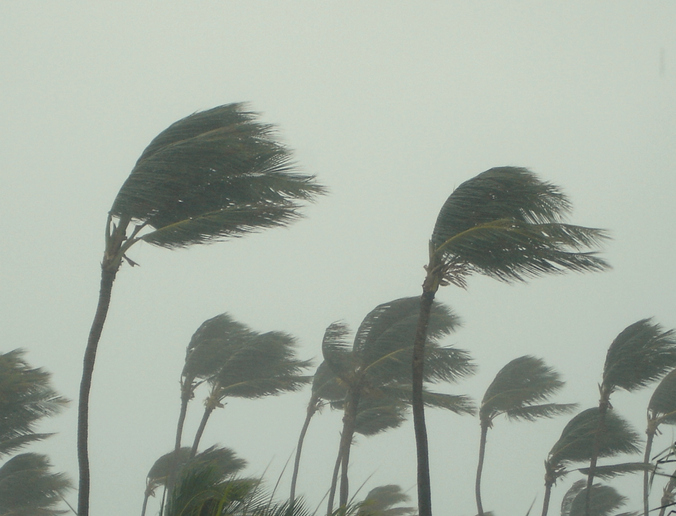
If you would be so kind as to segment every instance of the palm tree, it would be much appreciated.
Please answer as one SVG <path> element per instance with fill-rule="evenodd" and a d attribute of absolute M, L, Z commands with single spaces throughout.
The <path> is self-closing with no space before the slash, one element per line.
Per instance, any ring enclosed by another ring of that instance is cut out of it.
<path fill-rule="evenodd" d="M 543 504 L 542 516 L 547 516 L 551 490 L 558 479 L 570 472 L 569 468 L 570 464 L 588 461 L 592 455 L 598 442 L 598 457 L 611 457 L 626 453 L 639 453 L 640 436 L 631 428 L 628 422 L 618 415 L 612 409 L 607 411 L 605 424 L 603 433 L 599 434 L 597 430 L 600 417 L 599 407 L 593 407 L 583 411 L 574 417 L 564 428 L 560 437 L 550 451 L 545 464 L 545 494 Z"/>
<path fill-rule="evenodd" d="M 439 286 L 449 284 L 466 287 L 466 278 L 475 272 L 506 282 L 522 281 L 539 275 L 572 271 L 603 271 L 609 266 L 592 252 L 607 236 L 600 230 L 561 223 L 572 205 L 558 187 L 540 180 L 528 169 L 513 167 L 500 167 L 488 170 L 461 184 L 449 197 L 439 213 L 429 245 L 429 260 L 426 270 L 412 363 L 413 375 L 413 409 L 418 465 L 418 499 L 420 516 L 432 516 L 428 450 L 422 395 L 424 355 L 430 309 Z"/>
<path fill-rule="evenodd" d="M 223 400 L 227 397 L 254 399 L 298 390 L 311 381 L 310 377 L 300 375 L 302 371 L 309 366 L 310 362 L 297 359 L 295 355 L 295 339 L 286 333 L 276 332 L 258 333 L 239 323 L 233 325 L 223 325 L 230 328 L 235 327 L 237 331 L 227 332 L 221 335 L 218 346 L 220 347 L 218 369 L 206 380 L 211 387 L 210 393 L 205 400 L 205 410 L 193 442 L 191 455 L 195 456 L 203 433 L 211 413 L 217 408 L 223 407 Z M 226 313 L 219 317 L 221 323 L 232 320 Z"/>
<path fill-rule="evenodd" d="M 29 516 L 39 515 L 46 516 L 60 514 L 64 512 L 54 507 L 62 501 L 65 493 L 72 488 L 71 481 L 62 473 L 52 473 L 49 459 L 44 455 L 32 453 L 23 453 L 13 457 L 0 468 L 0 515 Z"/>
<path fill-rule="evenodd" d="M 299 217 L 300 201 L 309 201 L 326 191 L 310 176 L 295 173 L 290 150 L 275 140 L 273 126 L 256 122 L 256 114 L 246 110 L 245 105 L 236 103 L 193 114 L 173 124 L 157 136 L 144 151 L 117 195 L 107 218 L 99 300 L 85 351 L 78 412 L 79 516 L 88 516 L 90 483 L 88 452 L 88 403 L 96 352 L 109 306 L 113 282 L 123 260 L 135 264 L 125 255 L 133 245 L 141 241 L 169 249 L 183 248 L 196 244 L 204 244 L 244 235 L 260 229 L 286 225 Z"/>
<path fill-rule="evenodd" d="M 411 507 L 401 506 L 399 504 L 409 501 L 410 497 L 402 491 L 400 486 L 396 485 L 384 485 L 372 489 L 361 503 L 356 516 L 414 516 L 416 512 L 415 508 Z"/>
<path fill-rule="evenodd" d="M 649 467 L 653 441 L 655 436 L 658 432 L 658 427 L 662 424 L 667 424 L 672 425 L 676 424 L 676 368 L 663 378 L 653 393 L 649 402 L 647 410 L 647 427 L 646 432 L 647 436 L 644 457 L 644 464 L 646 468 L 644 472 L 643 501 L 644 499 L 644 516 L 648 515 L 649 509 L 650 471 Z"/>
<path fill-rule="evenodd" d="M 391 396 L 410 403 L 411 398 L 410 361 L 413 350 L 412 344 L 420 307 L 420 298 L 408 297 L 381 304 L 371 311 L 364 319 L 355 335 L 354 342 L 350 350 L 344 339 L 324 339 L 323 348 L 324 359 L 347 388 L 344 409 L 343 427 L 338 455 L 341 459 L 340 506 L 346 506 L 348 498 L 348 470 L 350 449 L 360 402 L 366 396 Z M 424 380 L 428 382 L 455 381 L 474 372 L 474 368 L 467 352 L 453 348 L 438 346 L 437 341 L 452 332 L 459 323 L 458 318 L 444 305 L 436 302 L 430 309 L 429 327 L 430 351 L 427 358 L 427 367 Z M 473 413 L 473 407 L 467 398 L 436 393 L 427 397 L 426 403 L 439 403 L 461 414 Z M 329 497 L 329 513 L 332 509 L 334 485 L 331 489 Z"/>
<path fill-rule="evenodd" d="M 598 484 L 594 484 L 591 490 L 590 496 L 591 502 L 590 515 L 595 516 L 610 516 L 614 510 L 619 508 L 626 504 L 627 498 L 621 495 L 613 487 Z M 561 509 L 561 516 L 582 516 L 585 512 L 585 500 L 587 496 L 587 492 L 586 481 L 581 480 L 574 483 L 563 498 Z M 628 512 L 624 516 L 630 516 Z"/>
<path fill-rule="evenodd" d="M 676 335 L 673 330 L 664 331 L 660 325 L 652 323 L 650 319 L 643 319 L 628 326 L 614 339 L 608 350 L 603 371 L 603 377 L 600 388 L 598 432 L 600 437 L 604 430 L 605 416 L 610 407 L 610 397 L 617 389 L 632 392 L 640 389 L 659 379 L 676 366 Z M 590 495 L 598 456 L 596 450 L 599 445 L 595 445 L 594 450 L 590 458 L 590 469 L 587 481 L 587 499 Z"/>
<path fill-rule="evenodd" d="M 511 420 L 518 420 L 534 421 L 539 418 L 550 417 L 571 412 L 578 405 L 568 404 L 544 403 L 564 386 L 558 373 L 550 367 L 541 359 L 526 355 L 511 361 L 499 371 L 485 393 L 479 409 L 481 433 L 475 489 L 478 516 L 484 515 L 481 497 L 481 480 L 488 430 L 492 427 L 494 419 L 503 414 Z"/>
<path fill-rule="evenodd" d="M 25 351 L 21 349 L 17 349 L 0 355 L 0 457 L 11 453 L 32 442 L 41 440 L 51 435 L 46 433 L 35 433 L 35 426 L 41 419 L 59 413 L 69 401 L 58 395 L 50 385 L 51 374 L 40 368 L 32 368 L 23 358 Z"/>

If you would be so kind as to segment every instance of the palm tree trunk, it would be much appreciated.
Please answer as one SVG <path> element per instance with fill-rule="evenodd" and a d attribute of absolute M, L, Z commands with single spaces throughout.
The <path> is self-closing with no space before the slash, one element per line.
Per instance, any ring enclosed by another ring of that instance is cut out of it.
<path fill-rule="evenodd" d="M 357 388 L 348 393 L 344 421 L 343 432 L 341 436 L 341 473 L 340 496 L 340 507 L 347 507 L 349 492 L 349 485 L 348 472 L 350 452 L 356 425 L 356 421 L 360 396 L 360 385 Z"/>
<path fill-rule="evenodd" d="M 339 450 L 334 467 L 331 486 L 329 490 L 329 494 L 327 506 L 327 516 L 331 516 L 333 512 L 334 500 L 337 487 L 337 483 L 341 464 L 342 460 L 341 454 L 342 446 L 339 446 Z M 341 444 L 342 442 L 342 435 L 341 437 Z"/>
<path fill-rule="evenodd" d="M 192 395 L 192 379 L 188 378 L 185 378 L 181 387 L 181 406 L 177 426 L 175 442 L 174 453 L 170 461 L 165 489 L 170 491 L 173 487 L 176 481 L 177 467 L 182 438 L 182 433 L 187 412 L 187 407 Z"/>
<path fill-rule="evenodd" d="M 487 437 L 487 434 L 489 426 L 488 422 L 485 423 L 482 421 L 478 464 L 477 469 L 475 487 L 475 492 L 478 514 L 478 516 L 482 516 L 484 515 L 481 498 L 481 481 Z"/>
<path fill-rule="evenodd" d="M 119 265 L 113 267 L 107 266 L 105 259 L 102 270 L 98 305 L 90 331 L 83 361 L 83 372 L 81 381 L 79 397 L 77 445 L 79 471 L 78 516 L 88 516 L 89 512 L 90 478 L 88 447 L 88 429 L 89 397 L 97 349 L 109 307 L 113 285 Z"/>
<path fill-rule="evenodd" d="M 295 455 L 294 466 L 291 482 L 289 504 L 293 505 L 295 498 L 296 485 L 298 476 L 302 449 L 307 431 L 312 418 L 317 410 L 318 399 L 313 396 L 308 404 L 306 417 L 300 433 Z"/>
<path fill-rule="evenodd" d="M 207 406 L 204 413 L 196 434 L 195 437 L 190 456 L 191 459 L 195 457 L 201 439 L 205 428 L 209 418 L 214 409 L 209 406 Z"/>
<path fill-rule="evenodd" d="M 550 503 L 551 491 L 557 477 L 555 472 L 556 470 L 555 466 L 553 466 L 547 461 L 545 461 L 545 492 L 543 502 L 543 507 L 541 516 L 547 516 L 549 505 Z"/>
<path fill-rule="evenodd" d="M 551 492 L 552 486 L 553 484 L 549 483 L 545 483 L 545 491 L 543 503 L 543 507 L 542 514 L 541 516 L 547 516 L 548 512 L 548 508 L 550 503 Z"/>
<path fill-rule="evenodd" d="M 149 498 L 149 494 L 147 491 L 144 496 L 144 500 L 143 502 L 141 516 L 145 516 L 147 507 L 147 503 Z"/>
<path fill-rule="evenodd" d="M 427 276 L 423 284 L 423 293 L 421 297 L 420 313 L 413 348 L 412 373 L 412 409 L 414 421 L 414 428 L 416 441 L 417 463 L 418 507 L 419 516 L 432 516 L 428 444 L 426 426 L 424 416 L 423 385 L 423 369 L 426 338 L 432 303 L 439 286 L 440 279 L 430 265 Z"/>
<path fill-rule="evenodd" d="M 650 461 L 651 450 L 656 428 L 653 428 L 652 421 L 648 422 L 647 437 L 644 458 L 644 464 L 646 468 L 643 473 L 643 494 L 644 516 L 649 516 L 649 472 L 647 468 Z"/>
<path fill-rule="evenodd" d="M 599 420 L 597 430 L 594 439 L 593 451 L 591 456 L 585 496 L 585 516 L 590 516 L 591 498 L 591 494 L 596 467 L 600 450 L 601 438 L 602 435 L 605 431 L 605 417 L 610 404 L 609 399 L 610 393 L 602 389 L 600 402 L 599 403 Z"/>

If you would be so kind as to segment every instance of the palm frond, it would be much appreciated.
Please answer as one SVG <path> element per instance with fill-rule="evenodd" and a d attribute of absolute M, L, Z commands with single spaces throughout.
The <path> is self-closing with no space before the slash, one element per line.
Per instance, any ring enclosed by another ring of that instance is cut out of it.
<path fill-rule="evenodd" d="M 347 338 L 350 332 L 348 325 L 343 322 L 339 321 L 333 323 L 328 326 L 323 337 L 322 346 L 322 352 L 324 360 L 336 377 L 346 384 L 350 382 L 350 378 L 355 368 L 354 358 Z"/>
<path fill-rule="evenodd" d="M 653 465 L 640 462 L 631 462 L 629 463 L 616 464 L 610 465 L 596 466 L 594 469 L 594 477 L 601 479 L 611 479 L 623 474 L 649 471 L 653 469 Z M 589 468 L 580 468 L 577 470 L 586 475 L 589 473 Z"/>
<path fill-rule="evenodd" d="M 296 173 L 290 150 L 275 140 L 274 126 L 258 123 L 256 113 L 247 111 L 245 105 L 236 103 L 218 107 L 191 115 L 173 124 L 154 139 L 142 154 L 117 196 L 111 210 L 112 215 L 155 230 L 139 238 L 155 245 L 170 248 L 207 243 L 226 238 L 240 236 L 256 229 L 284 225 L 299 217 L 299 201 L 307 201 L 326 192 L 324 188 L 316 183 L 313 176 Z"/>
<path fill-rule="evenodd" d="M 676 335 L 673 330 L 664 331 L 659 324 L 653 323 L 651 319 L 643 319 L 625 328 L 614 340 L 610 346 L 605 361 L 602 386 L 610 392 L 617 389 L 632 391 L 644 387 L 660 378 L 670 370 L 676 367 Z"/>
<path fill-rule="evenodd" d="M 329 365 L 325 360 L 318 367 L 313 377 L 312 384 L 312 394 L 319 399 L 330 401 L 344 400 L 347 391 L 345 383 L 340 380 L 335 374 Z"/>
<path fill-rule="evenodd" d="M 357 516 L 413 516 L 416 512 L 416 508 L 403 506 L 398 505 L 409 501 L 410 497 L 402 491 L 400 486 L 396 485 L 383 485 L 375 488 L 370 491 L 359 505 Z"/>
<path fill-rule="evenodd" d="M 499 167 L 488 170 L 461 184 L 449 197 L 439 213 L 431 239 L 431 252 L 445 267 L 447 281 L 463 286 L 464 277 L 475 272 L 504 281 L 520 281 L 545 273 L 557 273 L 567 271 L 599 271 L 608 268 L 607 263 L 593 253 L 594 249 L 606 239 L 607 235 L 601 230 L 564 224 L 563 220 L 570 210 L 571 204 L 558 187 L 538 179 L 536 175 L 524 168 L 512 167 Z"/>
<path fill-rule="evenodd" d="M 439 408 L 451 411 L 459 415 L 475 415 L 477 410 L 475 403 L 469 396 L 463 395 L 457 395 L 435 392 L 423 388 L 423 401 L 425 405 L 430 408 Z M 412 388 L 411 384 L 400 383 L 393 385 L 388 385 L 381 388 L 385 396 L 389 398 L 395 398 L 405 402 L 410 406 L 412 402 Z"/>
<path fill-rule="evenodd" d="M 566 463 L 588 461 L 592 455 L 594 448 L 594 439 L 599 427 L 599 411 L 598 406 L 585 410 L 574 417 L 563 430 L 561 436 L 550 451 L 547 462 L 552 465 L 562 465 Z M 640 436 L 627 421 L 610 409 L 606 412 L 605 425 L 605 431 L 600 435 L 599 448 L 599 457 L 610 457 L 625 453 L 631 454 L 640 452 Z"/>
<path fill-rule="evenodd" d="M 648 405 L 648 415 L 649 419 L 660 423 L 672 424 L 676 424 L 676 369 L 674 369 L 663 378 L 658 385 L 652 395 Z"/>
<path fill-rule="evenodd" d="M 355 432 L 367 436 L 375 435 L 400 426 L 406 419 L 407 405 L 395 399 L 379 398 L 367 398 L 361 400 L 358 407 L 355 424 Z"/>
<path fill-rule="evenodd" d="M 538 417 L 550 417 L 572 410 L 570 405 L 544 404 L 540 403 L 546 401 L 563 387 L 564 383 L 557 372 L 552 368 L 546 365 L 542 359 L 526 355 L 512 360 L 499 371 L 487 389 L 483 398 L 480 409 L 480 417 L 482 421 L 487 423 L 499 415 L 505 413 L 511 419 L 523 419 L 531 421 Z"/>
<path fill-rule="evenodd" d="M 561 415 L 568 414 L 574 411 L 578 408 L 578 404 L 574 403 L 570 404 L 546 403 L 548 404 L 534 405 L 513 409 L 506 412 L 508 419 L 516 421 L 527 421 L 531 422 L 541 418 L 552 418 Z"/>
<path fill-rule="evenodd" d="M 613 511 L 626 504 L 627 498 L 621 495 L 612 487 L 599 484 L 595 484 L 592 488 L 590 495 L 590 501 L 589 516 L 609 516 Z M 586 486 L 586 481 L 580 480 L 573 484 L 564 497 L 561 507 L 561 516 L 585 516 Z"/>

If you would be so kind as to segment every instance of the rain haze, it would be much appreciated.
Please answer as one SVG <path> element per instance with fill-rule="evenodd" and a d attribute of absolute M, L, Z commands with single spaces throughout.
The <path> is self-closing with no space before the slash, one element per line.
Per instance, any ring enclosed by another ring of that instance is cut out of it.
<path fill-rule="evenodd" d="M 55 468 L 77 480 L 76 409 L 84 349 L 97 301 L 107 211 L 145 146 L 164 128 L 190 113 L 233 102 L 247 102 L 265 123 L 275 124 L 302 172 L 314 175 L 330 192 L 302 210 L 305 218 L 294 224 L 219 243 L 172 251 L 140 243 L 128 255 L 140 267 L 121 266 L 99 349 L 90 407 L 91 512 L 98 516 L 140 514 L 147 471 L 158 457 L 172 449 L 179 404 L 179 380 L 188 341 L 202 322 L 225 311 L 257 331 L 281 330 L 297 337 L 299 357 L 320 363 L 323 330 L 338 319 L 355 328 L 378 303 L 420 294 L 433 224 L 446 198 L 460 183 L 493 166 L 522 166 L 562 188 L 573 202 L 572 224 L 609 229 L 612 237 L 601 254 L 614 267 L 610 272 L 539 277 L 524 284 L 509 285 L 475 275 L 465 290 L 449 285 L 436 298 L 452 307 L 464 324 L 443 342 L 469 351 L 479 368 L 475 376 L 443 389 L 479 400 L 500 367 L 522 354 L 536 355 L 558 370 L 567 384 L 554 401 L 592 407 L 596 402 L 606 348 L 623 328 L 648 316 L 667 328 L 676 328 L 676 202 L 676 2 L 224 2 L 21 2 L 0 3 L 2 143 L 0 147 L 2 352 L 25 347 L 30 365 L 51 371 L 54 388 L 73 401 L 65 411 L 40 427 L 58 434 L 29 448 L 49 455 Z M 212 416 L 201 443 L 228 446 L 248 462 L 245 475 L 264 475 L 270 489 L 281 475 L 277 497 L 287 494 L 291 469 L 283 470 L 295 447 L 310 392 L 306 390 L 258 400 L 231 399 Z M 540 511 L 543 493 L 543 461 L 570 417 L 528 423 L 497 419 L 489 437 L 483 482 L 484 508 L 506 516 Z M 479 438 L 478 418 L 427 410 L 434 513 L 467 516 L 476 514 L 473 489 Z M 363 484 L 357 499 L 377 485 L 398 484 L 415 500 L 415 443 L 410 422 L 375 437 L 357 436 L 351 457 L 350 482 L 353 491 Z M 310 425 L 297 490 L 314 509 L 328 489 L 339 440 L 341 413 L 326 408 Z M 643 433 L 649 389 L 613 397 L 613 406 Z M 613 484 L 631 500 L 626 510 L 640 509 L 640 480 L 629 476 Z M 199 391 L 189 410 L 184 436 L 191 441 L 200 419 L 204 391 Z M 571 474 L 555 486 L 551 514 L 556 514 L 565 489 L 581 476 Z M 662 450 L 675 440 L 667 426 L 654 449 Z M 159 501 L 152 499 L 148 514 L 157 513 Z"/>

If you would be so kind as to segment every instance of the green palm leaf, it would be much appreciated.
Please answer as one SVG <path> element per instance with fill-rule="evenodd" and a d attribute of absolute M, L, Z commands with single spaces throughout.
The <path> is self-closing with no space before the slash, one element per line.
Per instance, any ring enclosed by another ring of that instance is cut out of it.
<path fill-rule="evenodd" d="M 590 504 L 588 516 L 608 516 L 614 511 L 626 504 L 627 498 L 621 495 L 613 487 L 597 484 L 592 487 L 590 495 Z M 580 480 L 573 484 L 564 497 L 561 507 L 561 516 L 585 516 L 585 503 L 587 487 L 585 480 Z"/>
<path fill-rule="evenodd" d="M 609 348 L 604 366 L 603 381 L 602 385 L 605 391 L 612 392 L 617 389 L 632 391 L 646 386 L 661 377 L 676 366 L 676 335 L 673 330 L 664 331 L 660 325 L 652 323 L 650 319 L 643 319 L 625 328 L 615 339 Z"/>
<path fill-rule="evenodd" d="M 656 422 L 670 424 L 676 424 L 676 369 L 665 376 L 658 385 L 650 399 L 648 406 L 648 419 Z"/>
<path fill-rule="evenodd" d="M 414 507 L 399 506 L 399 504 L 404 503 L 409 501 L 410 497 L 402 491 L 400 486 L 396 485 L 379 486 L 371 490 L 360 504 L 357 512 L 357 516 L 402 516 L 413 515 L 417 512 Z"/>

